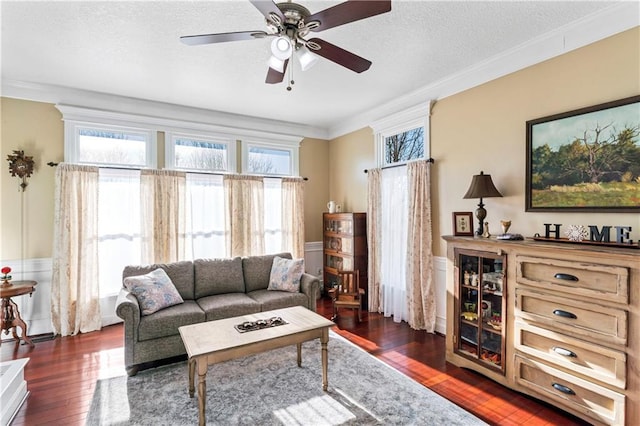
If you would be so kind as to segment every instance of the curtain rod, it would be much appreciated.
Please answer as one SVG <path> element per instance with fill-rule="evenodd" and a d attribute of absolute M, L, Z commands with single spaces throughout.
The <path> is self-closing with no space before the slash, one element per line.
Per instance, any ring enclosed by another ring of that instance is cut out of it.
<path fill-rule="evenodd" d="M 97 166 L 100 168 L 119 170 L 143 170 L 141 169 L 135 169 L 126 167 L 106 166 Z M 217 175 L 224 175 L 228 173 L 209 173 L 193 171 L 183 171 L 186 173 L 198 174 Z M 254 175 L 257 176 L 269 178 L 283 178 L 296 177 L 294 176 L 287 176 L 265 175 Z M 51 167 L 55 167 L 60 164 L 56 162 L 49 162 L 46 164 Z M 302 177 L 303 181 L 307 181 L 310 179 L 306 177 Z M 171 170 L 169 169 L 163 169 L 166 170 Z M 180 171 L 182 170 L 177 170 Z"/>
<path fill-rule="evenodd" d="M 399 167 L 407 165 L 407 163 L 404 163 L 400 164 L 396 164 L 384 167 L 381 168 L 386 169 L 392 168 Z M 429 158 L 424 161 L 426 161 L 430 163 L 434 163 L 434 159 L 433 158 Z M 368 173 L 368 169 L 364 169 L 364 173 Z"/>

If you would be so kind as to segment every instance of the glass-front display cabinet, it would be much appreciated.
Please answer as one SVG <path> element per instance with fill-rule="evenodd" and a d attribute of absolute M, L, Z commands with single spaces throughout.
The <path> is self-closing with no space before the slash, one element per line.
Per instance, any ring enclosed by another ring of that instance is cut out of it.
<path fill-rule="evenodd" d="M 323 277 L 324 291 L 326 292 L 333 287 L 338 285 L 337 273 L 341 270 L 350 271 L 359 271 L 360 287 L 367 291 L 367 252 L 366 229 L 366 213 L 323 213 Z"/>
<path fill-rule="evenodd" d="M 503 272 L 505 265 L 505 256 L 487 252 L 459 249 L 455 249 L 457 272 L 456 277 L 455 312 L 455 324 L 454 331 L 455 335 L 454 352 L 493 370 L 500 370 L 504 375 L 505 369 L 505 328 L 502 323 L 506 313 L 505 277 Z"/>

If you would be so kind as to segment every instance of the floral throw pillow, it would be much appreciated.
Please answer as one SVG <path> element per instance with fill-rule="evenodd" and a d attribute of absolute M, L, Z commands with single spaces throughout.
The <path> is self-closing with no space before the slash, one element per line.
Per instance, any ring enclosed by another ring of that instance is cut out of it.
<path fill-rule="evenodd" d="M 173 305 L 180 304 L 184 302 L 182 298 L 169 277 L 163 269 L 159 268 L 144 275 L 136 276 L 132 276 L 124 278 L 124 287 L 128 290 L 136 297 L 141 308 L 142 315 L 148 315 Z"/>
<path fill-rule="evenodd" d="M 269 283 L 267 290 L 272 290 L 292 292 L 299 292 L 301 278 L 304 271 L 304 259 L 287 259 L 275 256 L 273 260 Z"/>

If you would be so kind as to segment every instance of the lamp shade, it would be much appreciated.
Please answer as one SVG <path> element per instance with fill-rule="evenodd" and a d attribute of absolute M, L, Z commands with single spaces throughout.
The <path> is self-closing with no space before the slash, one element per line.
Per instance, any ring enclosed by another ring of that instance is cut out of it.
<path fill-rule="evenodd" d="M 485 174 L 481 171 L 479 175 L 474 175 L 471 183 L 469 188 L 463 198 L 465 199 L 476 198 L 501 197 L 503 196 L 496 188 L 493 182 L 492 183 L 491 175 Z"/>
<path fill-rule="evenodd" d="M 302 71 L 305 71 L 312 67 L 318 60 L 318 56 L 310 51 L 307 47 L 303 46 L 298 51 L 299 55 L 298 57 L 301 67 Z"/>
<path fill-rule="evenodd" d="M 285 72 L 284 71 L 284 67 L 285 61 L 281 60 L 276 57 L 272 55 L 269 60 L 268 62 L 268 66 L 273 69 L 281 73 Z"/>
<path fill-rule="evenodd" d="M 286 37 L 281 36 L 274 39 L 271 43 L 271 50 L 273 55 L 278 59 L 283 61 L 290 58 L 293 50 L 291 43 Z"/>

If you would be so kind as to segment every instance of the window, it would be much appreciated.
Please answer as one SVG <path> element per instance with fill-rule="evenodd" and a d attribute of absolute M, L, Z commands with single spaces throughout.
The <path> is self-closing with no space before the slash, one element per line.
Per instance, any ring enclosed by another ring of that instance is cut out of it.
<path fill-rule="evenodd" d="M 267 140 L 267 141 L 242 140 L 242 173 L 279 176 L 297 176 L 299 172 L 298 161 L 298 154 L 300 138 L 283 138 L 282 141 Z"/>
<path fill-rule="evenodd" d="M 429 126 L 430 102 L 427 102 L 388 117 L 371 124 L 375 133 L 377 162 L 380 167 L 396 164 L 402 164 L 412 160 L 429 158 L 429 146 L 428 142 Z"/>
<path fill-rule="evenodd" d="M 412 160 L 424 158 L 424 127 L 419 127 L 390 136 L 384 137 L 384 164 L 387 165 L 395 163 L 403 163 Z"/>
<path fill-rule="evenodd" d="M 165 162 L 167 168 L 200 171 L 222 171 L 231 172 L 235 171 L 235 142 L 232 138 L 221 136 L 203 136 L 174 133 L 166 133 L 165 144 Z"/>
<path fill-rule="evenodd" d="M 151 168 L 156 166 L 156 132 L 152 130 L 105 124 L 99 124 L 75 121 L 65 121 L 65 157 L 65 161 L 78 164 L 89 164 L 101 166 L 114 166 L 136 168 Z"/>

